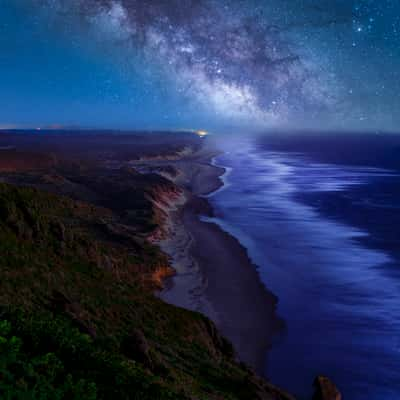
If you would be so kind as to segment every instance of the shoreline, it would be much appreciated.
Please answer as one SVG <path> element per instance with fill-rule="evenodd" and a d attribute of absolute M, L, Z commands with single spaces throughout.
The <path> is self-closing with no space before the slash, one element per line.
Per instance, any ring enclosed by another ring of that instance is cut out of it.
<path fill-rule="evenodd" d="M 165 288 L 159 296 L 168 303 L 203 313 L 215 322 L 221 333 L 231 341 L 240 360 L 252 367 L 261 375 L 265 375 L 265 368 L 268 350 L 271 346 L 274 336 L 283 328 L 283 323 L 276 314 L 277 297 L 266 289 L 260 278 L 256 266 L 251 262 L 246 248 L 233 236 L 225 231 L 214 222 L 203 221 L 200 217 L 213 217 L 213 209 L 208 199 L 210 195 L 222 188 L 224 184 L 221 178 L 226 172 L 225 168 L 215 165 L 213 160 L 217 153 L 209 150 L 205 147 L 194 157 L 178 166 L 184 175 L 183 184 L 186 202 L 170 214 L 170 225 L 168 238 L 160 242 L 160 246 L 171 258 L 171 263 L 177 274 L 166 280 Z"/>

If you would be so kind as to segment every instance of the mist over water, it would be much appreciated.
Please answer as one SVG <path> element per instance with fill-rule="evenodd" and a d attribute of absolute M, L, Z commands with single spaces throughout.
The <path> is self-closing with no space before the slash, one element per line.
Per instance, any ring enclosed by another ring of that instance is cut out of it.
<path fill-rule="evenodd" d="M 260 276 L 267 287 L 279 297 L 278 312 L 287 323 L 286 333 L 278 338 L 266 358 L 266 374 L 276 384 L 283 386 L 301 398 L 310 398 L 314 376 L 323 373 L 331 377 L 348 400 L 400 399 L 400 261 L 395 250 L 400 248 L 400 243 L 396 241 L 396 209 L 400 203 L 398 193 L 389 189 L 399 185 L 398 171 L 378 166 L 346 165 L 318 160 L 304 152 L 276 151 L 254 138 L 242 137 L 226 141 L 221 145 L 226 152 L 214 161 L 228 168 L 224 188 L 210 196 L 216 215 L 215 221 L 224 229 L 237 236 L 247 248 L 252 259 L 259 267 Z M 387 188 L 384 197 L 381 189 L 382 185 Z M 354 223 L 358 219 L 364 223 Z"/>

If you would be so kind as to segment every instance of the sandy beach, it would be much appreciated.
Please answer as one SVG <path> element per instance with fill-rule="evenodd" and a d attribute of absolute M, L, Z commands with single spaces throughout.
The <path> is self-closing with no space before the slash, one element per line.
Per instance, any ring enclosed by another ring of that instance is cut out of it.
<path fill-rule="evenodd" d="M 233 344 L 238 354 L 239 359 L 251 366 L 263 375 L 267 351 L 271 344 L 272 338 L 283 325 L 275 312 L 277 299 L 273 294 L 267 291 L 261 282 L 256 267 L 251 263 L 246 250 L 238 241 L 215 224 L 199 220 L 201 216 L 212 216 L 212 208 L 204 196 L 220 188 L 223 183 L 220 178 L 225 169 L 211 165 L 212 158 L 217 154 L 211 145 L 205 144 L 203 150 L 176 166 L 183 172 L 178 182 L 185 190 L 186 203 L 171 213 L 170 232 L 168 238 L 161 242 L 162 249 L 170 255 L 173 267 L 177 270 L 176 276 L 169 280 L 160 296 L 167 302 L 206 314 L 215 322 L 220 330 Z"/>

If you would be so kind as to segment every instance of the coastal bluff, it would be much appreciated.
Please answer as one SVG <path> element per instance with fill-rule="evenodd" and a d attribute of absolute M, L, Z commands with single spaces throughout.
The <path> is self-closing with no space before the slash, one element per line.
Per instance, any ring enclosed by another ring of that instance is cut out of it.
<path fill-rule="evenodd" d="M 199 313 L 165 303 L 156 295 L 167 278 L 175 273 L 169 258 L 154 242 L 153 238 L 165 235 L 168 218 L 166 207 L 181 197 L 182 186 L 160 174 L 141 170 L 134 165 L 143 153 L 149 159 L 155 156 L 158 164 L 166 151 L 168 163 L 184 148 L 195 154 L 201 147 L 201 139 L 191 133 L 168 136 L 168 143 L 154 137 L 147 139 L 142 135 L 99 137 L 69 137 L 64 147 L 62 135 L 37 140 L 57 159 L 57 163 L 49 165 L 40 163 L 30 167 L 7 169 L 0 173 L 0 318 L 1 359 L 3 367 L 0 397 L 33 396 L 39 390 L 43 398 L 77 399 L 204 400 L 294 400 L 293 396 L 263 379 L 244 363 L 232 345 L 210 319 Z M 4 144 L 40 153 L 43 149 L 30 135 L 15 138 L 10 134 Z M 94 143 L 89 156 L 81 154 L 80 140 Z M 174 179 L 180 173 L 170 168 L 157 168 L 163 172 L 168 171 Z M 127 141 L 134 150 L 135 158 L 126 147 Z M 330 397 L 315 397 L 315 400 L 330 400 Z M 320 391 L 323 396 L 332 392 Z"/>

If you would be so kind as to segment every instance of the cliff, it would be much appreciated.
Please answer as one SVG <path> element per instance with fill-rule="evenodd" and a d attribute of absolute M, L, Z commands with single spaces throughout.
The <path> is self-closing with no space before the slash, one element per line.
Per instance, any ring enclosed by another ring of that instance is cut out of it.
<path fill-rule="evenodd" d="M 202 315 L 166 304 L 153 294 L 162 287 L 164 279 L 174 273 L 165 254 L 155 244 L 170 231 L 170 211 L 185 200 L 182 190 L 172 182 L 178 179 L 190 191 L 190 184 L 180 176 L 179 162 L 190 163 L 192 159 L 171 161 L 195 152 L 202 146 L 198 135 L 154 133 L 149 134 L 89 133 L 15 134 L 11 132 L 0 136 L 0 185 L 0 398 L 54 399 L 227 400 L 286 400 L 292 397 L 259 377 L 245 365 L 238 362 L 232 345 L 219 333 L 213 323 Z M 338 393 L 325 378 L 317 381 L 315 399 L 336 400 Z M 158 160 L 155 164 L 136 160 Z"/>
<path fill-rule="evenodd" d="M 2 380 L 0 390 L 2 397 L 23 395 L 33 399 L 40 392 L 42 398 L 65 398 L 110 399 L 290 399 L 284 393 L 256 377 L 252 371 L 237 362 L 231 344 L 219 335 L 211 321 L 199 314 L 180 309 L 164 303 L 152 294 L 163 275 L 170 273 L 167 259 L 160 251 L 123 223 L 121 217 L 111 210 L 31 188 L 0 184 L 0 302 L 1 306 L 0 329 L 0 361 Z"/>

